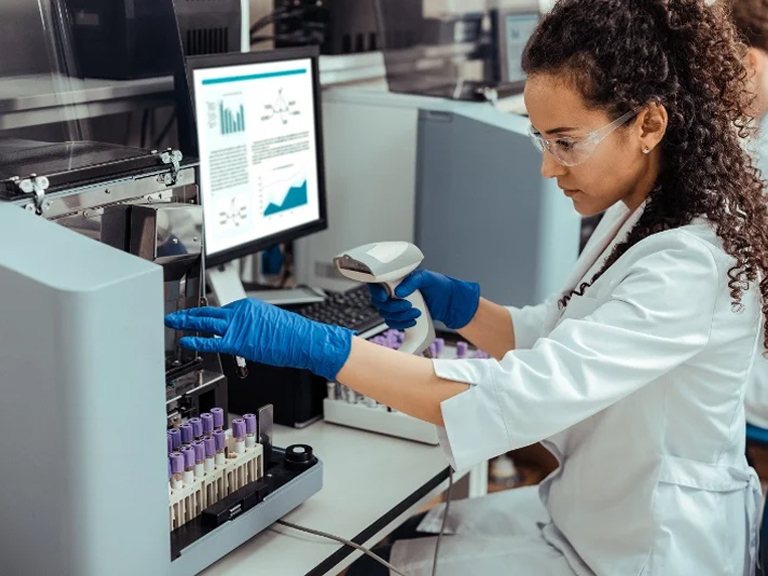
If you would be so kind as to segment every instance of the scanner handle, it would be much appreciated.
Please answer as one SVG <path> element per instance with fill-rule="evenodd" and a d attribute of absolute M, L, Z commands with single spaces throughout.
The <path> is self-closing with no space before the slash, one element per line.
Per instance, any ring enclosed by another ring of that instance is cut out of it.
<path fill-rule="evenodd" d="M 410 302 L 413 307 L 421 311 L 421 315 L 415 320 L 416 326 L 409 328 L 405 330 L 405 337 L 398 351 L 408 354 L 420 355 L 429 348 L 430 344 L 434 341 L 436 335 L 432 319 L 423 297 L 420 291 L 416 290 L 404 299 Z M 388 293 L 393 298 L 397 298 L 395 295 L 395 289 L 399 286 L 403 279 L 397 281 L 384 283 L 383 286 Z"/>

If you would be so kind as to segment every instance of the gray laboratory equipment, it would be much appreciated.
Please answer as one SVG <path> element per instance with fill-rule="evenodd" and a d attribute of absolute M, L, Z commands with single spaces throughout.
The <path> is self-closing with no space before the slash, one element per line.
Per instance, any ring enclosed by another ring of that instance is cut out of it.
<path fill-rule="evenodd" d="M 554 182 L 540 175 L 541 155 L 529 142 L 527 117 L 504 112 L 489 103 L 465 102 L 358 88 L 332 88 L 324 92 L 326 171 L 328 182 L 329 230 L 297 243 L 296 273 L 300 282 L 333 290 L 353 286 L 334 271 L 332 257 L 351 246 L 390 240 L 413 242 L 425 253 L 423 267 L 460 278 L 480 282 L 485 297 L 506 305 L 534 304 L 560 290 L 578 255 L 581 219 Z"/>
<path fill-rule="evenodd" d="M 98 121 L 146 104 L 156 80 L 114 80 L 108 82 L 78 78 L 78 55 L 57 33 L 63 26 L 60 2 L 16 0 L 0 7 L 0 29 L 23 25 L 22 36 L 34 43 L 0 41 L 0 263 L 0 391 L 0 460 L 4 462 L 0 500 L 0 573 L 27 576 L 50 574 L 66 576 L 188 576 L 195 575 L 277 520 L 322 487 L 322 463 L 313 456 L 297 463 L 291 450 L 271 446 L 272 420 L 269 407 L 252 422 L 251 445 L 238 453 L 243 443 L 225 435 L 220 461 L 179 483 L 169 482 L 169 430 L 175 431 L 217 406 L 222 429 L 227 429 L 228 390 L 222 362 L 234 362 L 233 358 L 199 354 L 179 347 L 180 333 L 164 327 L 164 314 L 205 305 L 205 242 L 197 160 L 184 157 L 179 150 L 147 150 L 103 141 L 95 136 L 107 132 L 111 142 L 128 140 L 124 122 L 114 129 Z M 172 11 L 164 10 L 167 26 L 158 30 L 179 36 Z M 19 15 L 18 21 L 3 19 L 8 12 Z"/>
<path fill-rule="evenodd" d="M 540 173 L 541 155 L 531 144 L 527 135 L 528 120 L 524 117 L 503 113 L 490 106 L 463 105 L 452 109 L 421 109 L 419 117 L 418 172 L 416 202 L 416 242 L 425 254 L 425 265 L 448 275 L 480 282 L 483 296 L 498 303 L 517 306 L 538 303 L 561 288 L 578 255 L 581 219 L 554 180 L 543 178 Z"/>
<path fill-rule="evenodd" d="M 178 335 L 162 325 L 165 313 L 197 306 L 205 301 L 202 216 L 197 187 L 197 161 L 183 159 L 178 151 L 149 152 L 86 142 L 52 143 L 15 142 L 16 153 L 0 155 L 0 238 L 6 248 L 0 252 L 0 325 L 0 380 L 4 397 L 0 405 L 0 460 L 4 461 L 0 547 L 4 573 L 18 575 L 111 576 L 145 574 L 156 576 L 189 576 L 196 574 L 290 511 L 322 487 L 322 463 L 314 458 L 291 463 L 291 451 L 272 447 L 270 410 L 259 416 L 259 437 L 264 460 L 262 477 L 221 498 L 216 506 L 178 527 L 170 497 L 165 429 L 218 403 L 226 406 L 225 381 L 218 356 L 201 357 L 178 349 Z"/>

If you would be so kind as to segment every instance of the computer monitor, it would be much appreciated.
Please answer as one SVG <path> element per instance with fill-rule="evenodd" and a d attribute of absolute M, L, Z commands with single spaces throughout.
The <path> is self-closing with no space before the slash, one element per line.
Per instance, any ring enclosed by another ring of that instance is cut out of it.
<path fill-rule="evenodd" d="M 293 240 L 327 228 L 325 186 L 323 164 L 321 110 L 318 61 L 319 51 L 313 47 L 264 52 L 238 53 L 187 58 L 187 71 L 191 100 L 191 149 L 200 161 L 199 183 L 204 212 L 207 266 L 211 267 L 264 249 L 274 244 Z"/>
<path fill-rule="evenodd" d="M 498 81 L 504 85 L 513 85 L 523 89 L 526 79 L 526 75 L 522 69 L 521 63 L 524 50 L 540 19 L 540 14 L 538 2 L 533 2 L 528 6 L 522 6 L 511 8 L 494 10 L 493 21 L 494 34 L 497 48 Z"/>

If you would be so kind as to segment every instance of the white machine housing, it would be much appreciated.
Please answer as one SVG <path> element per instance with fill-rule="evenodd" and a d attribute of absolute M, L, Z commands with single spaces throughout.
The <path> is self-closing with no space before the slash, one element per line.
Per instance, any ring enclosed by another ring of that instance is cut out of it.
<path fill-rule="evenodd" d="M 166 388 L 164 267 L 93 239 L 93 205 L 126 201 L 150 203 L 171 195 L 163 177 L 171 171 L 168 167 L 147 175 L 85 186 L 72 194 L 45 194 L 44 211 L 67 210 L 81 214 L 82 233 L 36 214 L 31 200 L 0 203 L 0 288 L 4 296 L 0 304 L 0 377 L 3 398 L 0 407 L 0 459 L 7 464 L 2 473 L 0 545 L 1 573 L 17 576 L 59 575 L 64 576 L 193 576 L 256 535 L 322 488 L 322 461 L 271 492 L 253 508 L 228 521 L 172 555 L 166 434 L 168 420 Z M 194 191 L 195 167 L 187 166 L 175 176 L 181 189 Z"/>

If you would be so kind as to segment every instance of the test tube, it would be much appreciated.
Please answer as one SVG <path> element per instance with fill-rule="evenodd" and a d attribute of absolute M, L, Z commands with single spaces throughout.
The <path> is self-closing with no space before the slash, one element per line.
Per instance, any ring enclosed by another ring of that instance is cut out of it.
<path fill-rule="evenodd" d="M 245 451 L 245 444 L 246 428 L 245 421 L 241 418 L 232 420 L 232 435 L 234 439 L 234 450 L 236 454 L 243 454 Z"/>
<path fill-rule="evenodd" d="M 456 344 L 456 357 L 459 359 L 463 359 L 466 357 L 468 350 L 468 342 L 461 341 Z"/>
<path fill-rule="evenodd" d="M 226 456 L 225 452 L 226 446 L 226 433 L 222 430 L 215 430 L 213 433 L 213 437 L 215 441 L 215 447 L 216 451 L 215 458 L 215 462 L 216 466 L 221 466 L 225 465 L 226 461 Z"/>
<path fill-rule="evenodd" d="M 370 408 L 376 408 L 378 404 L 376 400 L 370 397 L 365 396 L 365 405 Z"/>
<path fill-rule="evenodd" d="M 257 418 L 255 414 L 249 414 L 244 414 L 243 419 L 245 422 L 246 432 L 245 445 L 246 451 L 254 448 L 256 444 L 256 436 Z"/>
<path fill-rule="evenodd" d="M 181 431 L 177 428 L 173 428 L 167 432 L 168 436 L 171 438 L 172 446 L 172 452 L 177 452 L 180 448 L 182 443 L 181 438 Z"/>
<path fill-rule="evenodd" d="M 211 437 L 214 429 L 214 416 L 210 413 L 202 413 L 200 417 L 203 427 L 203 432 L 206 437 Z"/>
<path fill-rule="evenodd" d="M 179 428 L 181 432 L 181 440 L 182 446 L 189 446 L 193 441 L 193 429 L 191 424 L 187 423 L 186 424 L 182 424 Z"/>
<path fill-rule="evenodd" d="M 204 466 L 206 474 L 214 472 L 215 467 L 215 456 L 216 452 L 215 441 L 213 437 L 207 437 L 203 440 L 205 449 L 205 461 Z"/>
<path fill-rule="evenodd" d="M 433 342 L 429 345 L 428 349 L 429 353 L 429 358 L 437 358 L 437 348 L 436 344 Z"/>
<path fill-rule="evenodd" d="M 170 434 L 171 433 L 167 433 L 167 453 L 170 454 L 173 450 L 173 445 L 172 438 Z"/>
<path fill-rule="evenodd" d="M 195 449 L 191 446 L 184 446 L 181 451 L 184 459 L 184 469 L 183 480 L 185 487 L 190 485 L 194 482 L 195 474 L 194 476 L 195 460 Z"/>
<path fill-rule="evenodd" d="M 193 444 L 195 456 L 195 463 L 194 474 L 196 479 L 199 479 L 203 477 L 205 473 L 205 448 L 204 444 L 202 440 L 196 440 Z"/>
<path fill-rule="evenodd" d="M 327 395 L 330 400 L 336 400 L 336 383 L 328 380 L 327 385 Z"/>
<path fill-rule="evenodd" d="M 171 485 L 174 490 L 181 489 L 183 486 L 182 479 L 182 475 L 184 471 L 184 456 L 179 452 L 173 452 L 170 459 L 172 472 Z"/>
<path fill-rule="evenodd" d="M 214 430 L 223 430 L 224 422 L 224 412 L 222 408 L 215 407 L 217 408 L 211 408 L 210 413 L 212 414 L 214 421 Z"/>
<path fill-rule="evenodd" d="M 188 424 L 192 426 L 194 440 L 201 440 L 203 433 L 203 427 L 201 418 L 197 417 L 193 417 L 188 420 Z"/>
<path fill-rule="evenodd" d="M 441 357 L 444 351 L 445 347 L 445 340 L 442 338 L 436 338 L 434 342 L 436 349 L 436 357 L 439 358 Z"/>
<path fill-rule="evenodd" d="M 168 463 L 168 478 L 169 484 L 168 483 L 169 496 L 172 492 L 172 467 L 170 457 L 167 459 Z"/>

